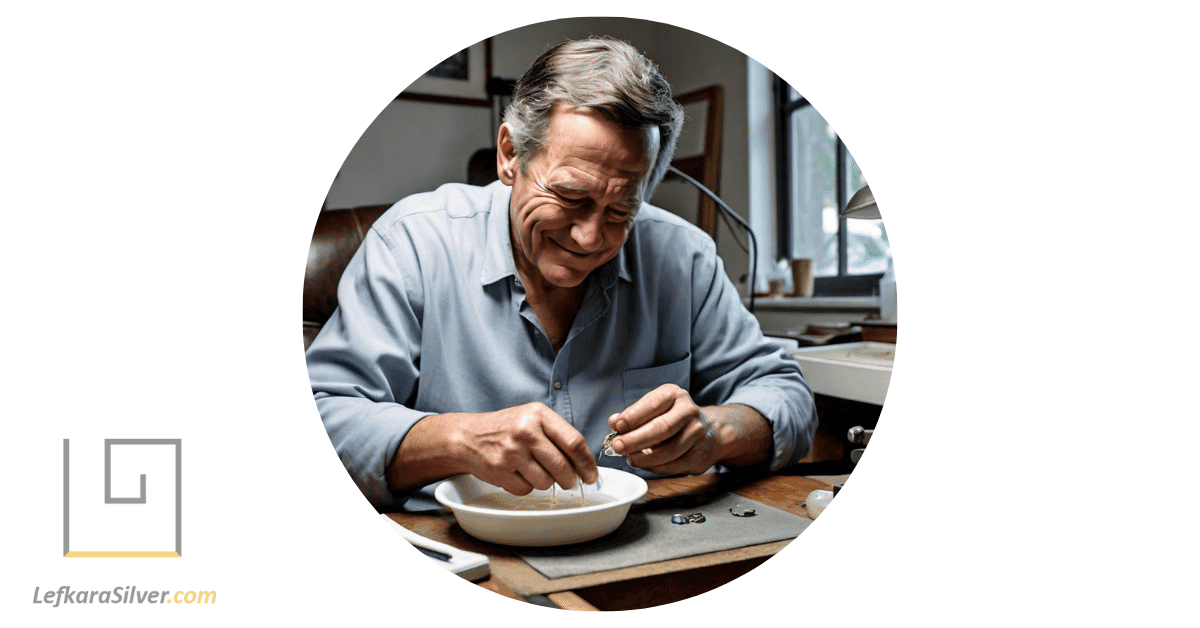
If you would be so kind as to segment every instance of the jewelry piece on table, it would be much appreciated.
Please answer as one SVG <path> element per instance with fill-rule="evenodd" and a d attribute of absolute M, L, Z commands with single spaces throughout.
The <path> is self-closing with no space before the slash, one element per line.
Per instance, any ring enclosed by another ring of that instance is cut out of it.
<path fill-rule="evenodd" d="M 756 515 L 756 511 L 753 509 L 749 509 L 743 508 L 741 504 L 738 504 L 734 507 L 729 509 L 729 512 L 736 517 L 752 517 Z"/>
<path fill-rule="evenodd" d="M 695 513 L 690 515 L 676 514 L 672 515 L 671 522 L 678 525 L 683 525 L 691 523 L 704 523 L 706 520 L 705 516 L 701 513 Z"/>

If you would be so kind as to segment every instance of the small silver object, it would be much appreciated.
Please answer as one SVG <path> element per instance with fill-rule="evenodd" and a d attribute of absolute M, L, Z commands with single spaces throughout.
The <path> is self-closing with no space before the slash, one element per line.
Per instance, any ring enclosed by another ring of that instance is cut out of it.
<path fill-rule="evenodd" d="M 861 426 L 856 426 L 849 429 L 847 435 L 847 440 L 851 443 L 866 446 L 869 442 L 873 434 L 874 429 L 866 429 Z"/>
<path fill-rule="evenodd" d="M 614 432 L 605 437 L 602 446 L 602 453 L 607 456 L 617 456 L 612 448 L 612 441 L 618 436 L 618 432 Z"/>
<path fill-rule="evenodd" d="M 676 514 L 672 515 L 671 520 L 672 524 L 682 525 L 692 523 L 702 523 L 706 521 L 705 516 L 701 513 L 695 513 L 690 515 Z"/>
<path fill-rule="evenodd" d="M 739 504 L 735 507 L 728 510 L 733 516 L 738 517 L 750 517 L 755 516 L 756 512 L 754 509 L 745 509 Z"/>

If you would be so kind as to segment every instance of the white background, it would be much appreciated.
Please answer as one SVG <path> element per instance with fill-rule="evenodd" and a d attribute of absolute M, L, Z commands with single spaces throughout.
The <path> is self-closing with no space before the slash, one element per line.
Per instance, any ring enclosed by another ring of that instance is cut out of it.
<path fill-rule="evenodd" d="M 70 505 L 69 518 L 70 532 L 69 549 L 73 552 L 81 551 L 176 552 L 176 446 L 172 444 L 115 444 L 111 446 L 110 469 L 110 495 L 114 498 L 135 498 L 142 494 L 140 476 L 145 475 L 145 503 L 105 504 L 104 439 L 86 440 L 72 439 L 70 453 Z"/>
<path fill-rule="evenodd" d="M 665 607 L 619 615 L 616 621 L 744 626 L 774 620 L 793 625 L 1162 625 L 1194 623 L 1196 578 L 1194 428 L 1196 220 L 1195 19 L 1170 2 L 1120 10 L 1098 3 L 1011 2 L 976 8 L 957 3 L 747 3 L 703 12 L 697 4 L 616 1 L 595 10 L 689 27 L 738 48 L 799 87 L 851 147 L 885 210 L 895 257 L 904 329 L 886 408 L 870 450 L 835 505 L 778 557 L 717 592 Z M 3 9 L 3 53 L 4 307 L 5 522 L 0 613 L 19 624 L 277 622 L 324 626 L 413 621 L 529 625 L 566 622 L 563 613 L 514 603 L 442 574 L 383 527 L 349 480 L 326 439 L 308 392 L 299 325 L 303 268 L 316 212 L 344 156 L 386 102 L 422 71 L 468 44 L 525 23 L 569 15 L 560 9 L 411 9 L 400 3 L 209 3 L 181 7 L 156 3 L 50 3 Z M 65 559 L 61 557 L 61 441 L 103 438 L 182 438 L 185 555 L 178 559 Z M 31 603 L 33 590 L 61 587 L 216 590 L 218 605 L 48 608 Z M 569 621 L 598 626 L 613 616 L 574 614 Z"/>

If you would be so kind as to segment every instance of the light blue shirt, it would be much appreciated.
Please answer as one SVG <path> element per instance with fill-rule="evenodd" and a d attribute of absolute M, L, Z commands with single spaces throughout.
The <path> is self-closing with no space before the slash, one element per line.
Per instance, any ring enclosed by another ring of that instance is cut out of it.
<path fill-rule="evenodd" d="M 795 361 L 763 337 L 756 319 L 743 306 L 708 235 L 677 216 L 644 203 L 618 256 L 593 272 L 564 346 L 556 355 L 529 304 L 515 268 L 509 233 L 510 188 L 498 182 L 485 187 L 452 184 L 401 200 L 375 222 L 344 273 L 338 291 L 339 306 L 306 353 L 314 397 L 330 439 L 349 473 L 370 502 L 381 510 L 397 509 L 415 493 L 391 491 L 384 472 L 409 429 L 424 416 L 452 412 L 488 412 L 540 400 L 582 433 L 595 455 L 609 430 L 606 420 L 661 384 L 674 383 L 689 391 L 698 406 L 744 403 L 768 418 L 773 434 L 772 471 L 794 463 L 809 451 L 816 425 L 812 392 Z M 627 467 L 624 458 L 604 457 L 602 463 L 654 478 L 655 474 Z M 432 503 L 421 498 L 409 507 Z"/>

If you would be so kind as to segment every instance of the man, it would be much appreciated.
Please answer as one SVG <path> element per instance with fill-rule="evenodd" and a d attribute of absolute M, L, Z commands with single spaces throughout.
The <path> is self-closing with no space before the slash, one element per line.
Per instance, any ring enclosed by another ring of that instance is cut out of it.
<path fill-rule="evenodd" d="M 709 236 L 685 221 L 646 203 L 670 162 L 684 113 L 656 68 L 629 45 L 609 38 L 563 43 L 540 56 L 518 84 L 498 134 L 497 182 L 483 188 L 454 184 L 402 200 L 376 221 L 340 282 L 339 307 L 307 352 L 315 400 L 334 447 L 365 496 L 379 509 L 429 506 L 430 484 L 466 472 L 515 494 L 597 480 L 598 450 L 609 431 L 619 432 L 606 463 L 644 475 L 701 473 L 714 467 L 782 468 L 808 451 L 816 423 L 811 392 L 796 364 L 763 338 L 756 320 L 744 309 Z"/>

